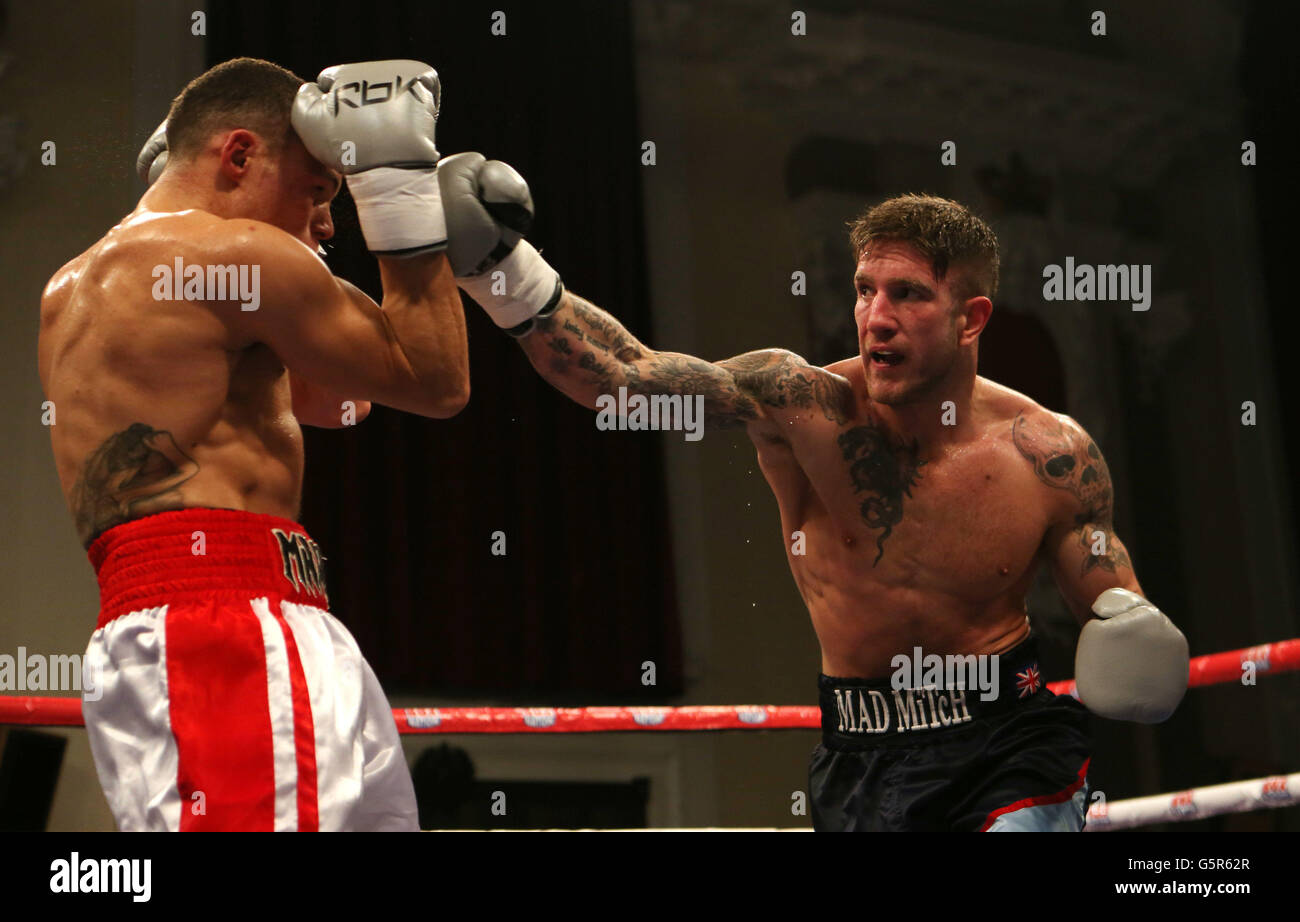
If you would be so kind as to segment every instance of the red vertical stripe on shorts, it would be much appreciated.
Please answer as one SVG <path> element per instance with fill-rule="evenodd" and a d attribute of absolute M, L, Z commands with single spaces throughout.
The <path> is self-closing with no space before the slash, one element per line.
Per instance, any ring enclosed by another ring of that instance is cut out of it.
<path fill-rule="evenodd" d="M 294 737 L 298 779 L 298 831 L 311 832 L 320 831 L 317 795 L 317 767 L 315 755 L 314 721 L 305 676 L 292 630 L 281 612 L 273 610 L 273 614 L 280 626 L 284 636 L 289 667 L 294 717 Z M 273 607 L 279 606 L 272 600 Z"/>
<path fill-rule="evenodd" d="M 273 831 L 275 810 L 275 781 L 264 644 L 260 623 L 247 604 L 247 600 L 213 599 L 170 606 L 165 620 L 169 715 L 178 753 L 178 785 L 181 802 L 181 831 Z M 230 641 L 213 643 L 216 637 Z"/>

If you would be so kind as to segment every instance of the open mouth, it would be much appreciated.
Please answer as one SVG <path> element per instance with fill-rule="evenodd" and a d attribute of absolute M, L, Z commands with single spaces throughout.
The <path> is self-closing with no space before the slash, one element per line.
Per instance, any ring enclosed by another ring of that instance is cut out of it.
<path fill-rule="evenodd" d="M 904 358 L 901 354 L 887 350 L 871 350 L 869 356 L 872 364 L 880 366 L 896 366 L 902 363 Z"/>

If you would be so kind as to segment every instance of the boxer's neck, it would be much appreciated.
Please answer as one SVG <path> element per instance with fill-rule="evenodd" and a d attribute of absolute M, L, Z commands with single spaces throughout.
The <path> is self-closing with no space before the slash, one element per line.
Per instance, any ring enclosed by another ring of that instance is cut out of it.
<path fill-rule="evenodd" d="M 977 424 L 972 410 L 976 385 L 976 357 L 973 350 L 964 350 L 946 375 L 903 403 L 887 405 L 863 396 L 869 413 L 897 436 L 908 441 L 916 440 L 921 448 L 925 450 L 968 440 L 976 434 Z"/>

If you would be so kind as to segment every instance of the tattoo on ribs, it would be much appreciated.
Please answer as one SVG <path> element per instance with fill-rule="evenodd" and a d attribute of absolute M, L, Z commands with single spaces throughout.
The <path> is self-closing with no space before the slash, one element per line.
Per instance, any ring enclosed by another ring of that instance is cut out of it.
<path fill-rule="evenodd" d="M 73 488 L 73 512 L 79 536 L 85 544 L 115 525 L 150 514 L 181 507 L 181 495 L 176 488 L 199 472 L 199 465 L 178 447 L 171 433 L 137 422 L 110 437 L 88 456 L 81 475 Z"/>
<path fill-rule="evenodd" d="M 1073 527 L 1082 551 L 1081 576 L 1098 567 L 1113 573 L 1119 567 L 1131 567 L 1130 560 L 1117 539 L 1112 520 L 1113 487 L 1107 464 L 1095 442 L 1080 431 L 1071 431 L 1056 417 L 1042 417 L 1030 422 L 1022 412 L 1012 424 L 1013 441 L 1020 453 L 1030 462 L 1037 477 L 1049 486 L 1069 491 L 1082 504 L 1083 512 L 1075 517 Z M 1098 531 L 1103 545 L 1099 554 L 1095 538 Z"/>
<path fill-rule="evenodd" d="M 868 425 L 853 428 L 839 436 L 838 443 L 844 459 L 849 464 L 849 473 L 855 494 L 865 494 L 859 509 L 863 521 L 869 528 L 883 530 L 877 539 L 878 554 L 873 562 L 873 568 L 883 556 L 885 541 L 903 518 L 903 499 L 911 497 L 911 490 L 920 477 L 919 470 L 925 463 L 918 460 L 919 444 L 915 439 L 910 445 L 892 443 L 887 433 L 878 427 Z"/>

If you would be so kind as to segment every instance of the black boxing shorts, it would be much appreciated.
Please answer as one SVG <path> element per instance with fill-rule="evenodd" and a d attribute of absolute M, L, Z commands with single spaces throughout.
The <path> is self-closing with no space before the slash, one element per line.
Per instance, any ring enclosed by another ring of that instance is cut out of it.
<path fill-rule="evenodd" d="M 950 681 L 957 672 L 908 671 L 923 680 L 898 691 L 891 681 L 819 677 L 823 738 L 810 761 L 810 805 L 816 831 L 1082 831 L 1088 806 L 1087 773 L 1091 754 L 1090 713 L 1074 698 L 1052 694 L 1041 678 L 1035 641 L 1031 638 L 985 665 L 982 685 Z"/>

